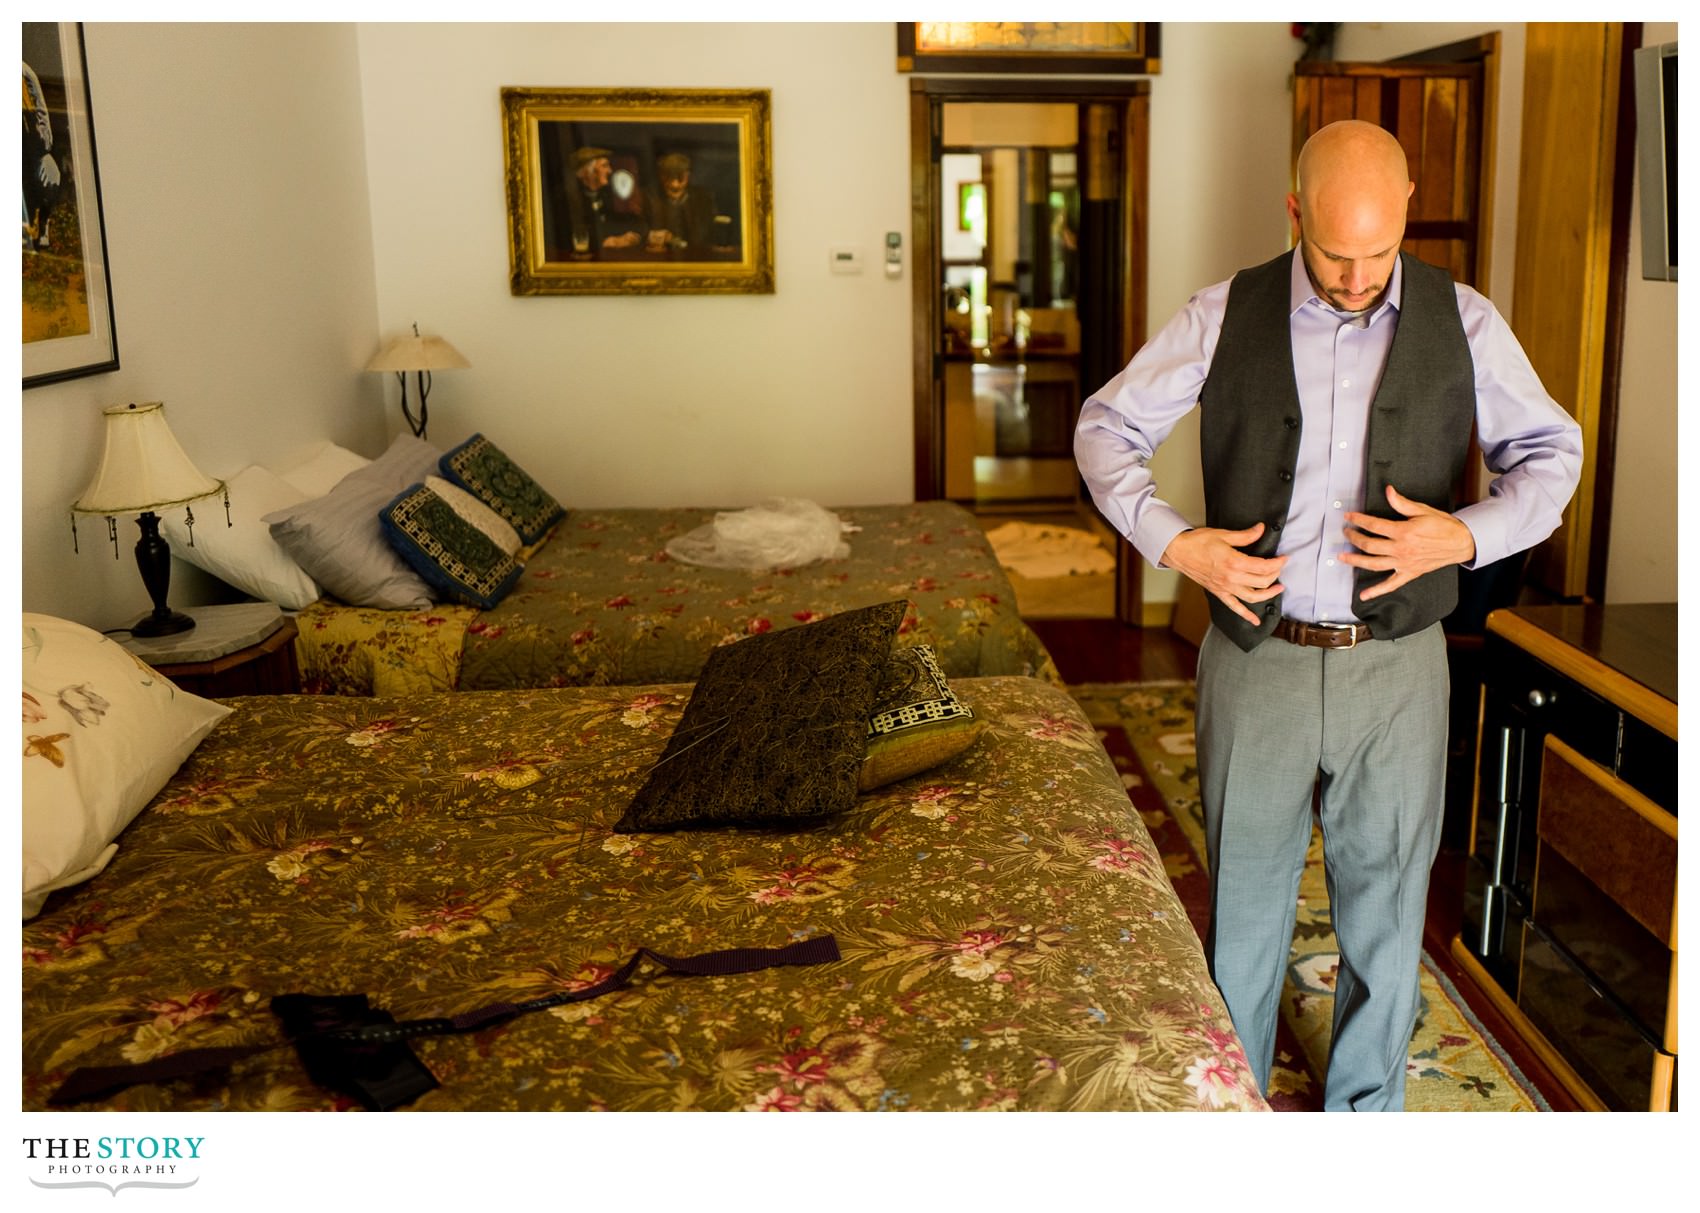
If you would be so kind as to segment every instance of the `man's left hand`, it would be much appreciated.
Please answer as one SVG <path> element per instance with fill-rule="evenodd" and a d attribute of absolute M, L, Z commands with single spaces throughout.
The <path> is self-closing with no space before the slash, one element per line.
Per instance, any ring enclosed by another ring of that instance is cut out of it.
<path fill-rule="evenodd" d="M 1373 571 L 1388 571 L 1392 574 L 1361 594 L 1365 601 L 1393 591 L 1425 574 L 1448 565 L 1467 562 L 1475 556 L 1474 538 L 1467 526 L 1453 515 L 1407 498 L 1389 484 L 1386 491 L 1388 502 L 1404 519 L 1387 520 L 1356 511 L 1345 514 L 1347 540 L 1358 550 L 1345 552 L 1340 558 L 1347 565 Z"/>

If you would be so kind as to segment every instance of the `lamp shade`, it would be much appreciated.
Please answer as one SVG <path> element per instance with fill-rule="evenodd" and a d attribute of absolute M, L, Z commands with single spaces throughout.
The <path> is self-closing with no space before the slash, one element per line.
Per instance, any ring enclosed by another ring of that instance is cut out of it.
<path fill-rule="evenodd" d="M 78 513 L 109 515 L 144 513 L 212 495 L 224 490 L 224 482 L 210 478 L 198 470 L 185 454 L 166 422 L 161 401 L 116 406 L 105 409 L 105 445 L 96 475 L 71 508 Z"/>
<path fill-rule="evenodd" d="M 422 337 L 416 332 L 392 339 L 367 363 L 366 370 L 401 372 L 468 368 L 472 364 L 448 342 L 440 337 Z"/>

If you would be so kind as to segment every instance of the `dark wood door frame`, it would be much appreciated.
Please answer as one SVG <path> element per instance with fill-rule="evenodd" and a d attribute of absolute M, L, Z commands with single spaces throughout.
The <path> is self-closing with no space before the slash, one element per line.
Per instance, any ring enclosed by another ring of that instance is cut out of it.
<path fill-rule="evenodd" d="M 1121 363 L 1129 360 L 1145 338 L 1148 123 L 1145 118 L 1151 83 L 1140 79 L 1099 80 L 913 77 L 910 82 L 911 222 L 912 240 L 914 493 L 918 501 L 944 496 L 944 408 L 938 334 L 941 328 L 942 278 L 936 217 L 942 213 L 936 167 L 942 135 L 942 106 L 950 102 L 1111 104 L 1123 108 L 1121 265 Z M 1141 621 L 1140 564 L 1123 543 L 1117 549 L 1117 616 L 1128 623 Z"/>

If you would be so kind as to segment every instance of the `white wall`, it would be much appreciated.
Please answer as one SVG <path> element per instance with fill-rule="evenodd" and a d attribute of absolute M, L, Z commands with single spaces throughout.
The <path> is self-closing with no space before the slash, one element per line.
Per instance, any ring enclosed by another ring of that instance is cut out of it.
<path fill-rule="evenodd" d="M 895 71 L 892 27 L 882 22 L 844 25 L 705 25 L 657 39 L 653 27 L 622 25 L 437 26 L 364 24 L 360 34 L 381 327 L 389 335 L 414 322 L 451 340 L 475 365 L 436 378 L 431 438 L 446 445 L 479 429 L 515 452 L 558 496 L 581 505 L 744 504 L 770 493 L 805 495 L 828 504 L 906 500 L 912 495 L 910 280 L 828 275 L 828 247 L 856 243 L 876 258 L 886 229 L 909 233 L 908 77 Z M 498 92 L 502 85 L 772 88 L 778 292 L 773 296 L 515 298 L 508 293 Z M 1285 248 L 1291 63 L 1299 48 L 1285 22 L 1164 25 L 1163 70 L 1152 81 L 1149 312 L 1155 327 L 1194 290 Z M 1178 507 L 1203 517 L 1195 421 L 1179 428 L 1156 462 L 1163 488 Z M 433 176 L 429 197 L 422 197 L 420 165 L 462 163 L 468 171 Z M 1151 572 L 1146 596 L 1172 600 L 1175 574 Z"/>
<path fill-rule="evenodd" d="M 1197 290 L 1264 261 L 1289 247 L 1284 198 L 1290 187 L 1292 66 L 1300 48 L 1286 23 L 1163 23 L 1162 71 L 1151 79 L 1151 111 L 1147 331 L 1153 335 Z M 1176 427 L 1151 463 L 1162 497 L 1199 525 L 1205 520 L 1196 409 Z M 1144 598 L 1151 603 L 1173 602 L 1180 574 L 1144 567 Z"/>
<path fill-rule="evenodd" d="M 121 519 L 118 560 L 98 518 L 79 524 L 81 554 L 73 556 L 68 507 L 93 474 L 102 447 L 102 408 L 131 401 L 161 399 L 178 440 L 202 471 L 221 477 L 325 437 L 373 456 L 384 440 L 379 377 L 358 372 L 378 344 L 354 28 L 343 24 L 89 24 L 85 32 L 121 369 L 22 393 L 21 606 L 102 627 L 125 625 L 150 607 L 132 553 L 138 529 Z M 202 602 L 224 589 L 176 560 L 171 604 Z M 196 512 L 208 524 L 222 513 L 216 507 Z"/>
<path fill-rule="evenodd" d="M 910 500 L 913 495 L 907 78 L 896 71 L 893 26 L 880 24 L 565 25 L 361 25 L 359 36 L 381 330 L 387 337 L 418 321 L 422 332 L 446 336 L 472 363 L 471 369 L 438 374 L 432 396 L 432 442 L 447 446 L 481 429 L 564 501 L 577 506 L 743 505 L 772 494 L 806 496 L 828 505 Z M 499 89 L 503 86 L 761 88 L 771 89 L 777 293 L 769 295 L 718 295 L 513 297 L 509 292 Z M 828 249 L 860 245 L 868 268 L 859 277 L 829 274 Z M 888 280 L 881 266 L 884 232 L 904 233 L 905 274 Z"/>
<path fill-rule="evenodd" d="M 1607 602 L 1669 602 L 1678 600 L 1677 283 L 1645 280 L 1641 275 L 1640 181 L 1638 172 L 1632 204 L 1619 401 L 1619 416 L 1606 591 Z M 1676 23 L 1648 23 L 1643 26 L 1643 45 L 1650 46 L 1677 40 Z"/>

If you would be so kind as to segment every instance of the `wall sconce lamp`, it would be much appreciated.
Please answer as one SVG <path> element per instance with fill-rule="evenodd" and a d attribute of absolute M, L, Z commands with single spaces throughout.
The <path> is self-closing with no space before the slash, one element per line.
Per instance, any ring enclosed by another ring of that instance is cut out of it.
<path fill-rule="evenodd" d="M 133 636 L 154 637 L 186 631 L 196 626 L 193 617 L 168 609 L 166 602 L 170 573 L 170 546 L 159 534 L 158 510 L 185 505 L 192 546 L 194 517 L 187 503 L 223 492 L 228 526 L 230 522 L 228 490 L 224 481 L 207 477 L 192 464 L 167 425 L 161 401 L 105 408 L 105 444 L 98 470 L 89 485 L 73 504 L 72 530 L 76 547 L 76 514 L 105 515 L 116 559 L 118 555 L 117 515 L 136 514 L 141 534 L 135 549 L 138 568 L 155 608 L 129 629 Z"/>
<path fill-rule="evenodd" d="M 427 402 L 434 370 L 467 368 L 471 365 L 450 343 L 439 337 L 421 337 L 415 322 L 412 334 L 392 339 L 367 363 L 366 371 L 393 371 L 401 387 L 401 407 L 410 429 L 416 437 L 425 438 L 428 419 Z M 419 401 L 419 416 L 415 418 L 408 405 L 406 373 L 415 372 Z"/>

